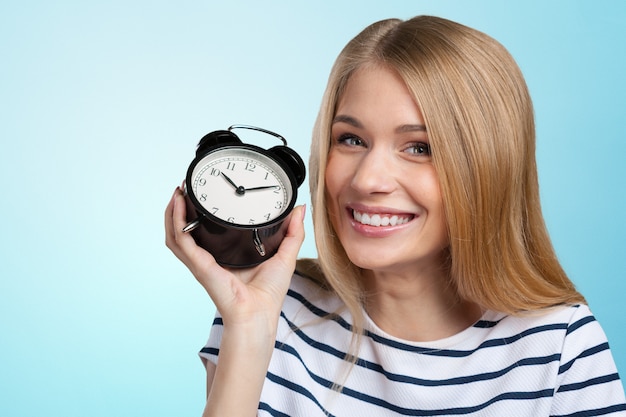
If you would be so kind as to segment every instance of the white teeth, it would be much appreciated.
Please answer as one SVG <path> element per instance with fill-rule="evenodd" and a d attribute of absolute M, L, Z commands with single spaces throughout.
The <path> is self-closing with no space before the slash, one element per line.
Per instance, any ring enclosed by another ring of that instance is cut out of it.
<path fill-rule="evenodd" d="M 378 227 L 379 226 L 394 226 L 404 224 L 410 220 L 411 216 L 401 217 L 397 215 L 393 215 L 391 216 L 382 214 L 371 214 L 363 213 L 353 210 L 353 216 L 356 221 L 362 224 L 367 225 Z"/>

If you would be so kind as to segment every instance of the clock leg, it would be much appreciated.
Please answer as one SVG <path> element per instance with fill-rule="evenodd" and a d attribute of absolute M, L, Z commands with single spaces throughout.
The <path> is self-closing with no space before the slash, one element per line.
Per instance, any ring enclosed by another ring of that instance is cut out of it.
<path fill-rule="evenodd" d="M 254 228 L 253 235 L 253 241 L 255 245 L 256 249 L 261 256 L 265 256 L 266 254 L 265 247 L 263 243 L 262 243 L 258 234 L 258 230 Z"/>
<path fill-rule="evenodd" d="M 197 219 L 193 221 L 188 223 L 182 230 L 184 233 L 188 233 L 194 230 L 195 229 L 201 224 L 200 219 Z"/>

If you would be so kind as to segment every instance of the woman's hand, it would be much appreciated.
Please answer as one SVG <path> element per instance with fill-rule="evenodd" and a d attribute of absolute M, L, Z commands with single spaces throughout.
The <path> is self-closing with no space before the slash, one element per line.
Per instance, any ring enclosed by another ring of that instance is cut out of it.
<path fill-rule="evenodd" d="M 257 323 L 261 320 L 277 320 L 292 275 L 295 269 L 295 264 L 298 253 L 304 239 L 304 229 L 303 222 L 305 211 L 305 206 L 296 207 L 292 213 L 287 233 L 276 254 L 266 261 L 256 267 L 243 269 L 227 269 L 220 266 L 209 252 L 198 246 L 191 235 L 181 231 L 186 224 L 186 208 L 183 194 L 180 188 L 177 188 L 165 212 L 166 245 L 188 268 L 208 293 L 222 316 L 225 326 L 233 326 Z"/>
<path fill-rule="evenodd" d="M 277 253 L 269 259 L 256 267 L 245 269 L 225 269 L 218 264 L 210 253 L 196 245 L 192 236 L 181 231 L 186 224 L 186 207 L 182 189 L 177 188 L 165 212 L 166 245 L 189 269 L 211 297 L 222 317 L 224 325 L 219 354 L 219 363 L 207 373 L 208 393 L 207 403 L 203 416 L 248 416 L 255 415 L 274 346 L 279 315 L 295 266 L 297 255 L 304 238 L 303 220 L 306 209 L 302 206 L 296 207 L 292 213 L 286 236 L 282 242 Z"/>

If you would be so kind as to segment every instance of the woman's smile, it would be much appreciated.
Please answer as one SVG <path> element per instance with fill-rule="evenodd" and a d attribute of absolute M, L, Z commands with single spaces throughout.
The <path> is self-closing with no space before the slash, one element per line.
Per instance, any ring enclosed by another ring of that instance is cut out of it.
<path fill-rule="evenodd" d="M 360 224 L 376 227 L 385 227 L 405 224 L 412 220 L 415 216 L 413 215 L 402 215 L 386 213 L 379 213 L 363 212 L 353 209 L 352 212 L 353 219 Z"/>
<path fill-rule="evenodd" d="M 410 223 L 418 217 L 416 215 L 403 212 L 401 213 L 393 213 L 389 210 L 377 211 L 348 208 L 346 212 L 347 217 L 351 218 L 350 224 L 356 233 L 369 238 L 379 238 L 390 237 L 403 232 L 406 229 L 411 226 Z"/>

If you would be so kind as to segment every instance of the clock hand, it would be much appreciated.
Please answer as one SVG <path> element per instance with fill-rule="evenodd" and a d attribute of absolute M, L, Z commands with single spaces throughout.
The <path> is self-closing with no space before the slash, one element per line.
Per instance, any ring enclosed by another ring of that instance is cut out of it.
<path fill-rule="evenodd" d="M 221 174 L 227 181 L 230 184 L 236 189 L 239 187 L 226 175 L 222 171 Z"/>
<path fill-rule="evenodd" d="M 241 195 L 245 194 L 246 189 L 242 186 L 237 186 L 227 175 L 222 172 L 221 171 L 221 175 L 225 178 L 227 182 L 233 186 L 235 188 L 236 194 Z"/>
<path fill-rule="evenodd" d="M 253 191 L 269 189 L 275 189 L 281 187 L 278 185 L 273 185 L 269 186 L 264 186 L 248 188 L 245 188 L 245 191 Z"/>

